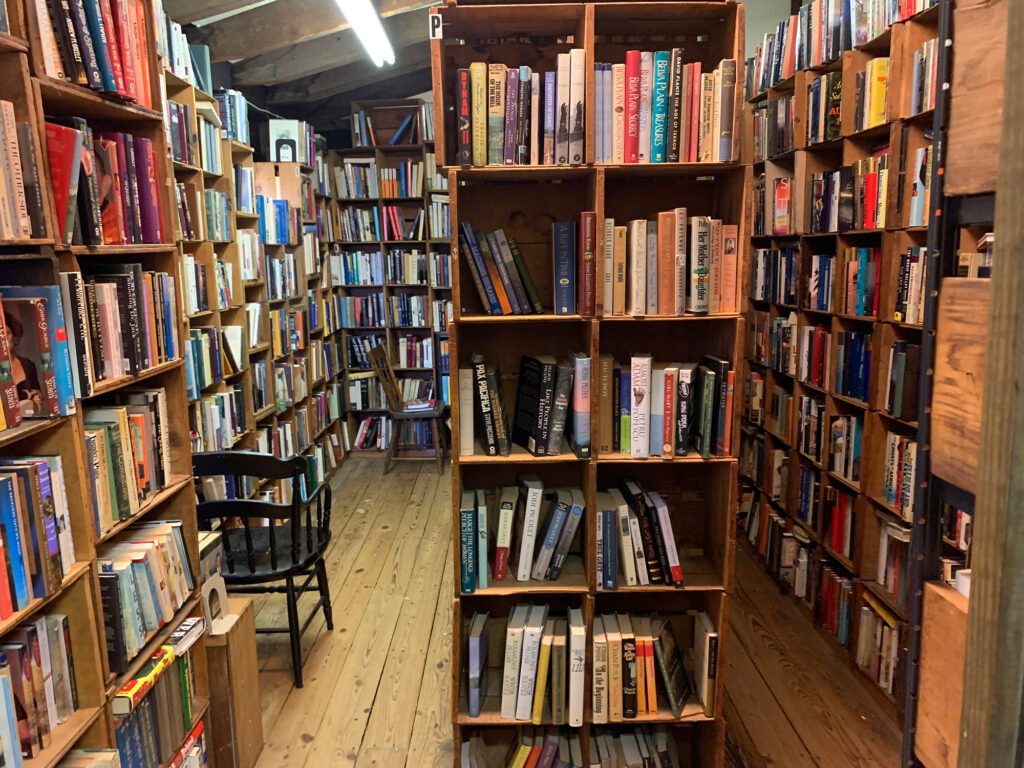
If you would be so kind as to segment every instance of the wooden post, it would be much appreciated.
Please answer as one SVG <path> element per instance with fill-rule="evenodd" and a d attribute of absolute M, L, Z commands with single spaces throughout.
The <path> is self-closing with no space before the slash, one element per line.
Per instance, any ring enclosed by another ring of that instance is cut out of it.
<path fill-rule="evenodd" d="M 1024 246 L 1024 221 L 1019 214 L 1024 206 L 1024 91 L 1018 86 L 1024 79 L 1024 62 L 1019 56 L 1006 55 L 1004 84 L 1018 84 L 1005 88 L 995 227 L 997 236 L 992 279 L 992 294 L 978 489 L 974 522 L 973 565 L 958 768 L 1007 768 L 1020 765 L 1024 752 L 1021 740 L 1024 687 L 1024 518 L 1024 391 L 1018 385 L 1024 378 L 1024 276 L 1021 272 L 1019 254 Z M 1024 42 L 1024 4 L 1010 2 L 1008 11 L 1006 51 L 1013 51 Z"/>

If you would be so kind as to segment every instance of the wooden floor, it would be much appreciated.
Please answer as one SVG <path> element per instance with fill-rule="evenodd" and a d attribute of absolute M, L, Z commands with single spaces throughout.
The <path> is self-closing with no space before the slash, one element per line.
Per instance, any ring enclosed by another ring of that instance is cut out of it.
<path fill-rule="evenodd" d="M 334 631 L 328 632 L 319 616 L 304 634 L 304 688 L 294 690 L 286 635 L 259 636 L 260 680 L 265 745 L 258 768 L 340 766 L 414 768 L 450 768 L 452 760 L 449 719 L 449 665 L 452 582 L 450 474 L 438 477 L 434 462 L 402 462 L 384 479 L 381 459 L 360 458 L 347 461 L 334 479 L 333 539 L 327 561 L 334 612 Z M 751 557 L 742 552 L 738 558 L 738 590 L 733 603 L 726 672 L 730 699 L 726 701 L 732 765 L 750 768 L 885 767 L 898 765 L 899 734 L 893 715 L 883 710 L 856 671 L 838 662 L 833 651 L 788 598 L 783 598 Z M 257 600 L 257 626 L 286 626 L 284 600 L 278 595 Z"/>

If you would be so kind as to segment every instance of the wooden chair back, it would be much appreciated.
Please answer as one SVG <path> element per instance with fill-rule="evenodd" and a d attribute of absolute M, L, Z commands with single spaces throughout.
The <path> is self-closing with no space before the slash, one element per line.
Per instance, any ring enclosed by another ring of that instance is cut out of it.
<path fill-rule="evenodd" d="M 404 403 L 401 393 L 401 389 L 389 359 L 386 348 L 382 345 L 372 346 L 367 350 L 370 363 L 384 390 L 389 410 L 400 413 L 404 411 Z"/>
<path fill-rule="evenodd" d="M 226 522 L 238 519 L 244 531 L 245 550 L 241 553 L 225 545 L 224 554 L 228 575 L 256 575 L 257 560 L 266 554 L 274 572 L 285 571 L 299 565 L 303 535 L 306 540 L 307 560 L 310 553 L 322 554 L 330 537 L 331 491 L 328 483 L 324 482 L 305 494 L 303 481 L 307 468 L 306 458 L 299 456 L 284 459 L 268 454 L 249 451 L 196 452 L 192 455 L 194 476 L 199 477 L 224 476 L 239 478 L 244 476 L 273 480 L 291 480 L 291 502 L 286 504 L 256 499 L 202 500 L 197 505 L 197 517 L 200 526 L 209 531 L 214 521 Z M 254 546 L 253 519 L 270 519 L 268 553 L 258 552 Z M 279 527 L 287 527 L 290 534 L 279 546 Z"/>

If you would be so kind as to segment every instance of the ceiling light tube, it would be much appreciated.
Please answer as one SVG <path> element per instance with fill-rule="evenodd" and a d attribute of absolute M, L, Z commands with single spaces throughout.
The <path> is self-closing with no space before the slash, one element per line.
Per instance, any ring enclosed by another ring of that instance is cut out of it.
<path fill-rule="evenodd" d="M 377 67 L 381 67 L 385 64 L 394 64 L 395 58 L 393 47 L 382 25 L 381 20 L 370 0 L 336 0 L 338 6 L 363 46 L 367 54 Z"/>

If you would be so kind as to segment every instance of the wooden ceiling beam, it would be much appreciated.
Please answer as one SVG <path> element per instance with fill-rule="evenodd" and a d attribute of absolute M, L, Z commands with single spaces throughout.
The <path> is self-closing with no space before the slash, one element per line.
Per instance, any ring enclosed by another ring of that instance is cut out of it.
<path fill-rule="evenodd" d="M 168 17 L 182 24 L 191 23 L 223 14 L 238 11 L 253 5 L 256 0 L 167 0 L 164 4 L 164 9 Z"/>
<path fill-rule="evenodd" d="M 425 39 L 419 43 L 396 51 L 396 63 L 391 67 L 379 68 L 364 57 L 354 63 L 332 69 L 307 78 L 267 88 L 267 102 L 271 109 L 275 105 L 305 103 L 319 101 L 337 94 L 352 91 L 382 80 L 392 80 L 431 66 L 429 42 Z"/>
<path fill-rule="evenodd" d="M 350 28 L 335 0 L 275 0 L 277 1 L 196 29 L 193 42 L 209 44 L 214 59 L 235 61 L 254 57 L 267 52 L 345 30 Z M 432 0 L 379 0 L 377 5 L 380 16 L 384 18 L 432 5 Z"/>
<path fill-rule="evenodd" d="M 237 63 L 233 68 L 233 81 L 236 87 L 259 85 L 271 85 L 290 82 L 365 60 L 367 55 L 351 28 L 339 32 L 275 50 Z M 396 52 L 396 64 L 402 64 L 397 58 L 399 50 L 420 41 L 427 41 L 428 9 L 423 8 L 395 15 L 384 20 L 383 25 Z"/>

